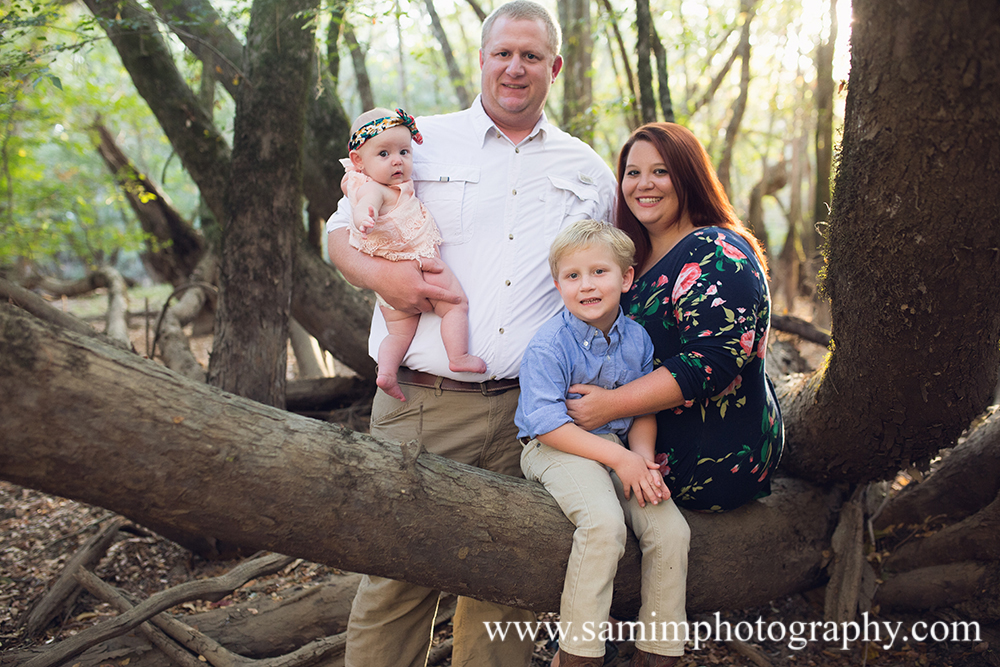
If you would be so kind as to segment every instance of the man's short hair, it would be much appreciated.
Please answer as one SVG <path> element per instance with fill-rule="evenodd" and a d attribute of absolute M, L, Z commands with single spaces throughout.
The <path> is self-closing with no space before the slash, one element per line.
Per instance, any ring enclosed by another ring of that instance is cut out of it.
<path fill-rule="evenodd" d="M 551 51 L 551 55 L 555 57 L 559 55 L 561 46 L 561 29 L 551 12 L 545 7 L 531 0 L 513 0 L 496 8 L 483 22 L 482 29 L 481 48 L 485 48 L 486 44 L 496 18 L 506 17 L 512 20 L 523 20 L 540 21 L 545 25 L 548 36 L 548 45 Z"/>
<path fill-rule="evenodd" d="M 617 264 L 623 273 L 634 264 L 635 245 L 626 233 L 608 223 L 591 219 L 584 219 L 571 224 L 559 232 L 550 247 L 549 260 L 550 271 L 554 279 L 558 279 L 558 264 L 566 255 L 584 248 L 594 246 L 602 246 L 611 251 Z"/>

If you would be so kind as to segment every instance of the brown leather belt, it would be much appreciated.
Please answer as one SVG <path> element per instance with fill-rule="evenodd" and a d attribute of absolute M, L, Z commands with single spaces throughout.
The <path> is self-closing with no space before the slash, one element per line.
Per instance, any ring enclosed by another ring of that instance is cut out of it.
<path fill-rule="evenodd" d="M 459 381 L 423 372 L 415 371 L 407 367 L 399 367 L 396 380 L 401 384 L 452 391 L 479 393 L 488 396 L 501 394 L 509 390 L 519 387 L 518 379 L 489 380 L 479 383 Z"/>

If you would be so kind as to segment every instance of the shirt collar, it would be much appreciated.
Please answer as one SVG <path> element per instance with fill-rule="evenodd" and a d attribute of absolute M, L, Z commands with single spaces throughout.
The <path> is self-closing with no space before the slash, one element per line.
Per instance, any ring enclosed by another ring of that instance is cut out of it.
<path fill-rule="evenodd" d="M 588 350 L 591 346 L 590 341 L 596 338 L 604 341 L 604 334 L 598 329 L 586 323 L 579 319 L 564 308 L 562 312 L 563 320 L 577 343 L 582 347 Z M 611 345 L 615 345 L 620 339 L 622 322 L 625 316 L 620 305 L 617 317 L 609 331 L 608 336 Z"/>
<path fill-rule="evenodd" d="M 486 139 L 492 132 L 494 136 L 498 133 L 502 134 L 494 122 L 487 114 L 482 104 L 481 94 L 477 95 L 470 108 L 473 118 L 473 126 L 475 130 L 475 136 L 481 137 L 484 145 Z M 541 116 L 528 136 L 523 141 L 537 139 L 543 141 L 550 131 L 551 126 L 543 109 Z"/>

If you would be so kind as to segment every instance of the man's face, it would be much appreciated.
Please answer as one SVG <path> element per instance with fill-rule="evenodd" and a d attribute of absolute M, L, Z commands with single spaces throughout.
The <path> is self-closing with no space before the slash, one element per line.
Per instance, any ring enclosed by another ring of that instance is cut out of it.
<path fill-rule="evenodd" d="M 550 52 L 546 28 L 541 21 L 521 20 L 500 17 L 495 22 L 484 46 L 479 52 L 482 71 L 482 102 L 487 113 L 500 129 L 525 132 L 533 128 L 540 117 L 550 88 L 562 66 L 562 58 Z"/>

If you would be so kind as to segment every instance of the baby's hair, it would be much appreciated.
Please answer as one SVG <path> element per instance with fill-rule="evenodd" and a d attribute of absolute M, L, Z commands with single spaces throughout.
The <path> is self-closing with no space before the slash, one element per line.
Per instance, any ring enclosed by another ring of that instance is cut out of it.
<path fill-rule="evenodd" d="M 634 243 L 626 233 L 608 223 L 591 219 L 584 219 L 571 224 L 559 232 L 551 246 L 549 256 L 550 271 L 554 279 L 558 279 L 558 264 L 569 253 L 591 246 L 602 246 L 610 250 L 623 273 L 633 265 L 635 250 Z"/>
<path fill-rule="evenodd" d="M 377 107 L 364 112 L 357 117 L 351 127 L 350 131 L 352 136 L 360 128 L 364 125 L 376 119 L 395 116 L 396 112 L 386 108 Z"/>

